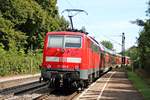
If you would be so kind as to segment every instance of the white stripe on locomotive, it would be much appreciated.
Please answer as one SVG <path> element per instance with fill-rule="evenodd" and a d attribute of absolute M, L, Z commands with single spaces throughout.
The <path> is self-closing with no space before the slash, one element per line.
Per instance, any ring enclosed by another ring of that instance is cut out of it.
<path fill-rule="evenodd" d="M 47 56 L 46 59 L 47 62 L 62 62 L 75 63 L 81 63 L 81 58 L 73 57 L 59 57 Z"/>

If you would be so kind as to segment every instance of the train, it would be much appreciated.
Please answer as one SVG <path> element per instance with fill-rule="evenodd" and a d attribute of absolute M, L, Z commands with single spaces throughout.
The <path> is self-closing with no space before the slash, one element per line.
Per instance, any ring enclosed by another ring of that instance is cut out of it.
<path fill-rule="evenodd" d="M 41 66 L 40 67 L 41 71 L 41 75 L 40 79 L 44 81 L 48 81 L 49 83 L 49 87 L 54 88 L 62 87 L 67 88 L 73 88 L 77 89 L 81 88 L 82 89 L 86 87 L 97 79 L 104 73 L 110 70 L 115 67 L 120 67 L 122 62 L 122 56 L 119 54 L 117 54 L 103 46 L 102 44 L 96 41 L 93 37 L 89 36 L 87 32 L 79 31 L 75 30 L 71 30 L 69 31 L 48 32 L 47 31 L 46 37 L 45 35 L 43 54 L 43 61 Z M 129 63 L 129 57 L 125 57 L 125 62 L 127 66 Z"/>

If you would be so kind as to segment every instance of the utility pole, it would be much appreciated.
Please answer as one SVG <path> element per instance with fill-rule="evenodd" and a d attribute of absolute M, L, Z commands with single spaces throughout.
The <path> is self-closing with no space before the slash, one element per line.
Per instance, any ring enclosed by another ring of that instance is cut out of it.
<path fill-rule="evenodd" d="M 66 10 L 62 11 L 63 12 L 61 13 L 68 12 L 68 16 L 70 21 L 72 31 L 74 29 L 73 25 L 73 21 L 72 18 L 78 14 L 78 13 L 83 12 L 87 15 L 89 14 L 85 11 L 80 9 L 64 9 Z"/>
<path fill-rule="evenodd" d="M 125 64 L 125 33 L 122 33 L 122 68 Z"/>

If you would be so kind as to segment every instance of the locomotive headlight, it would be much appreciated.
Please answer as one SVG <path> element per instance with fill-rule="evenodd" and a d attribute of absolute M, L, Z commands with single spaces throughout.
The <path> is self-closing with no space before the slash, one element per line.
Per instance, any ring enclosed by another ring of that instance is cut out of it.
<path fill-rule="evenodd" d="M 78 71 L 79 69 L 79 65 L 75 65 L 74 69 Z"/>

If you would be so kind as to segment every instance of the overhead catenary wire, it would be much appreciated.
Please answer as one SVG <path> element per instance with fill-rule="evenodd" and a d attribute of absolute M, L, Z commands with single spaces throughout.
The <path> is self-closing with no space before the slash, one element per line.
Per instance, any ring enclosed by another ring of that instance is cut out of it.
<path fill-rule="evenodd" d="M 63 0 L 66 1 L 72 9 L 73 8 L 75 7 L 69 2 L 71 1 L 68 0 Z"/>
<path fill-rule="evenodd" d="M 101 35 L 110 41 L 114 43 L 112 44 L 118 44 L 116 45 L 122 46 L 122 44 L 107 36 L 103 34 L 101 34 Z M 81 16 L 80 18 L 81 20 L 80 21 L 84 24 L 80 27 L 84 27 L 86 30 L 86 25 L 88 25 L 88 21 L 84 20 L 86 19 Z M 75 8 L 75 7 L 69 0 L 65 0 L 66 2 L 70 7 L 71 8 Z M 90 32 L 91 36 L 95 38 L 95 34 L 92 32 Z M 82 6 L 78 5 L 78 6 L 83 7 L 83 4 Z M 121 35 L 120 36 L 118 35 L 117 37 L 120 37 Z"/>
<path fill-rule="evenodd" d="M 72 17 L 76 16 L 78 13 L 83 12 L 87 15 L 89 14 L 84 10 L 78 9 L 72 9 L 77 7 L 73 7 L 75 6 L 68 0 L 65 0 L 68 5 L 69 5 L 71 9 L 66 9 L 62 11 L 63 14 L 66 10 L 68 12 L 68 16 L 71 23 L 72 30 L 73 28 L 73 22 Z M 73 14 L 72 12 L 77 12 Z M 83 21 L 83 20 L 82 19 L 82 21 Z M 85 22 L 84 21 L 84 23 L 85 23 Z"/>
<path fill-rule="evenodd" d="M 121 45 L 122 47 L 122 44 L 114 40 L 109 37 L 105 36 L 107 35 L 102 34 L 102 36 L 110 40 L 114 43 L 118 45 Z M 75 8 L 73 4 L 68 0 L 65 0 L 67 3 L 71 8 Z M 83 24 L 84 22 L 87 26 L 88 24 L 88 22 L 82 17 L 79 17 L 83 20 L 81 20 Z M 96 35 L 92 32 L 89 34 L 92 34 L 94 36 Z M 85 26 L 84 25 L 84 27 L 85 27 Z"/>
<path fill-rule="evenodd" d="M 68 5 L 72 8 L 75 8 L 73 4 L 68 0 L 65 0 Z M 86 22 L 84 18 L 80 17 L 82 20 L 81 21 L 87 25 L 88 25 L 87 22 L 87 20 Z M 85 26 L 84 25 L 84 27 L 85 27 Z M 92 32 L 92 34 L 93 34 L 93 33 Z"/>
<path fill-rule="evenodd" d="M 109 37 L 105 36 L 107 35 L 102 34 L 104 37 L 110 40 L 116 44 L 123 46 L 122 45 L 122 44 L 114 40 Z"/>

